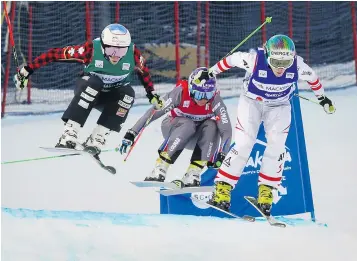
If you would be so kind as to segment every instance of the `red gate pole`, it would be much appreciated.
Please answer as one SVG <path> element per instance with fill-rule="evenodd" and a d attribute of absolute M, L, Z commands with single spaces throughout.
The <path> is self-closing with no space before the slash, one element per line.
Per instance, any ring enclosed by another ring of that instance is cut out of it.
<path fill-rule="evenodd" d="M 265 1 L 261 1 L 260 9 L 261 13 L 261 23 L 264 23 L 266 18 L 265 17 Z M 262 43 L 265 43 L 266 41 L 266 28 L 264 25 L 262 28 Z"/>
<path fill-rule="evenodd" d="M 4 80 L 3 97 L 1 107 L 2 108 L 1 113 L 1 117 L 4 117 L 5 113 L 6 99 L 8 84 L 10 71 L 11 63 L 12 48 L 11 44 L 8 44 L 8 51 L 6 61 L 6 67 Z M 15 14 L 16 2 L 13 1 L 11 4 L 11 7 L 10 22 L 12 26 L 14 22 Z"/>
<path fill-rule="evenodd" d="M 118 23 L 119 23 L 119 16 L 120 6 L 119 1 L 116 2 L 115 15 L 115 22 Z"/>
<path fill-rule="evenodd" d="M 180 79 L 180 52 L 179 47 L 180 49 L 179 31 L 179 5 L 178 1 L 175 1 L 174 4 L 174 14 L 175 32 L 175 49 L 176 67 L 176 84 Z"/>
<path fill-rule="evenodd" d="M 201 1 L 197 1 L 197 40 L 196 38 L 197 44 L 197 53 L 196 51 L 197 59 L 197 67 L 200 67 L 200 63 L 201 57 L 200 59 L 201 50 L 200 46 L 201 42 L 201 36 L 200 38 L 201 32 Z"/>
<path fill-rule="evenodd" d="M 205 29 L 205 67 L 208 68 L 209 68 L 209 1 L 206 1 L 205 10 L 205 21 L 206 25 Z"/>
<path fill-rule="evenodd" d="M 90 2 L 88 1 L 85 2 L 86 22 L 86 39 L 87 41 L 91 40 L 91 20 L 90 13 L 91 15 L 90 6 Z"/>

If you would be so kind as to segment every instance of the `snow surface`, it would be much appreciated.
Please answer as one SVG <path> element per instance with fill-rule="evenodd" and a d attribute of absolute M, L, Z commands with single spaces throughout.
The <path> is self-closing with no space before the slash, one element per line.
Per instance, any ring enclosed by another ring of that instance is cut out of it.
<path fill-rule="evenodd" d="M 230 219 L 207 217 L 159 215 L 159 195 L 151 188 L 139 189 L 128 182 L 142 179 L 152 170 L 157 155 L 156 151 L 162 140 L 160 130 L 160 119 L 146 129 L 140 141 L 125 164 L 121 155 L 115 152 L 104 152 L 102 160 L 116 166 L 118 174 L 114 176 L 102 170 L 86 157 L 78 156 L 2 165 L 1 169 L 2 223 L 2 260 L 121 260 L 185 261 L 196 260 L 341 260 L 355 260 L 355 252 L 353 248 L 357 247 L 356 170 L 354 164 L 357 141 L 356 134 L 357 86 L 349 89 L 327 93 L 338 109 L 334 115 L 326 115 L 318 105 L 302 100 L 301 102 L 316 215 L 318 221 L 328 226 L 320 226 L 311 222 L 299 222 L 284 229 L 272 227 L 262 221 L 251 223 Z M 61 113 L 41 116 L 8 116 L 2 120 L 1 162 L 7 161 L 50 156 L 38 146 L 54 146 L 62 131 Z M 114 148 L 121 140 L 126 130 L 132 126 L 148 107 L 133 107 L 121 134 L 113 133 L 108 141 L 108 148 Z M 168 180 L 182 177 L 189 161 L 189 153 L 184 153 L 169 171 Z M 85 139 L 95 125 L 99 112 L 93 112 L 81 134 L 81 138 Z M 237 98 L 226 99 L 231 119 L 235 118 Z M 303 93 L 308 97 L 314 99 L 312 93 Z"/>

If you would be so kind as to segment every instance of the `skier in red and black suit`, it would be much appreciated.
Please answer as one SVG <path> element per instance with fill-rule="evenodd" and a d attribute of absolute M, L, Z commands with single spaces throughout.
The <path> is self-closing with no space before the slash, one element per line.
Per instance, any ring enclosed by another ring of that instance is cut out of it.
<path fill-rule="evenodd" d="M 128 115 L 128 113 L 134 102 L 135 94 L 134 90 L 131 86 L 131 82 L 135 70 L 136 71 L 146 91 L 149 101 L 159 110 L 162 105 L 162 101 L 159 95 L 153 93 L 154 89 L 149 70 L 145 63 L 145 61 L 138 48 L 132 43 L 130 33 L 123 25 L 117 24 L 109 24 L 102 32 L 101 37 L 80 45 L 69 46 L 62 48 L 53 48 L 37 57 L 30 63 L 22 68 L 14 77 L 16 87 L 21 89 L 27 86 L 29 76 L 36 70 L 52 62 L 77 62 L 85 65 L 83 76 L 77 80 L 74 97 L 61 118 L 65 123 L 64 131 L 55 147 L 71 148 L 75 149 L 78 144 L 77 138 L 80 129 L 85 123 L 93 107 L 102 111 L 102 112 L 93 131 L 84 144 L 93 148 L 98 155 L 105 144 L 110 131 L 114 131 L 119 132 Z"/>

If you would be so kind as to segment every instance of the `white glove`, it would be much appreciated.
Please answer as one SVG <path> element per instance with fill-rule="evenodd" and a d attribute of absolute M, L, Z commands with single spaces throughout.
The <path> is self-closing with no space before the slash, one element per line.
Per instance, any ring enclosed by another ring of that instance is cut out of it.
<path fill-rule="evenodd" d="M 26 87 L 27 87 L 28 82 L 28 78 L 33 71 L 32 70 L 32 69 L 26 66 L 25 66 L 21 68 L 19 72 L 14 75 L 13 80 L 17 89 L 20 90 L 21 90 Z"/>

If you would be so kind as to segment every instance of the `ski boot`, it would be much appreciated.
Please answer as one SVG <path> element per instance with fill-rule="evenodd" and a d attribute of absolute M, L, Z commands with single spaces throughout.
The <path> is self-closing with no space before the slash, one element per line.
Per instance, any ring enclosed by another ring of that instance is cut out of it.
<path fill-rule="evenodd" d="M 212 195 L 212 197 L 208 202 L 208 204 L 210 204 L 219 208 L 226 211 L 229 211 L 231 199 L 231 192 L 233 188 L 230 184 L 223 181 L 220 181 L 215 183 L 215 190 Z"/>
<path fill-rule="evenodd" d="M 79 129 L 81 128 L 80 124 L 69 119 L 65 125 L 64 131 L 60 138 L 58 143 L 54 146 L 57 148 L 63 148 L 76 149 L 77 142 Z"/>
<path fill-rule="evenodd" d="M 273 195 L 272 191 L 274 188 L 270 186 L 260 184 L 258 190 L 258 198 L 257 200 L 259 209 L 267 216 L 270 216 L 270 213 L 273 201 Z"/>
<path fill-rule="evenodd" d="M 143 180 L 146 181 L 155 181 L 164 182 L 165 180 L 167 171 L 170 164 L 169 162 L 171 161 L 169 155 L 165 152 L 161 152 L 159 157 L 156 161 L 155 167 L 150 176 L 148 176 Z"/>
<path fill-rule="evenodd" d="M 83 145 L 90 154 L 94 155 L 98 155 L 101 153 L 101 149 L 105 146 L 106 142 L 106 138 L 108 137 L 110 133 L 109 129 L 103 126 L 99 125 L 97 125 L 96 129 L 95 127 L 92 133 L 83 144 Z"/>
<path fill-rule="evenodd" d="M 204 166 L 203 166 L 200 164 L 204 163 L 202 164 L 204 165 L 205 162 L 201 161 L 193 161 L 189 166 L 186 173 L 185 174 L 182 179 L 182 183 L 183 182 L 185 187 L 196 187 L 200 186 L 200 175 Z"/>

